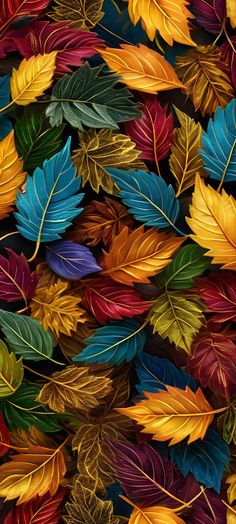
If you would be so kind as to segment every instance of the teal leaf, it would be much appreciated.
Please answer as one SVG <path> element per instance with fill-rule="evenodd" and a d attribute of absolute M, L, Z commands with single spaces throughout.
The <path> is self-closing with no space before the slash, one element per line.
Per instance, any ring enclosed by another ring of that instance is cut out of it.
<path fill-rule="evenodd" d="M 194 284 L 194 278 L 203 274 L 206 269 L 208 269 L 211 263 L 211 260 L 203 255 L 207 252 L 199 246 L 195 245 L 186 245 L 179 250 L 172 261 L 155 279 L 157 284 L 162 287 L 166 286 L 168 289 L 179 290 L 192 288 Z"/>
<path fill-rule="evenodd" d="M 125 361 L 129 362 L 135 355 L 143 350 L 147 336 L 146 332 L 135 319 L 126 319 L 122 321 L 112 321 L 107 325 L 96 330 L 95 334 L 87 339 L 86 342 L 88 345 L 81 353 L 72 358 L 73 361 L 78 362 L 112 364 L 118 365 Z"/>
<path fill-rule="evenodd" d="M 135 219 L 143 223 L 147 226 L 161 228 L 172 227 L 177 230 L 175 223 L 179 215 L 179 203 L 176 197 L 172 185 L 167 185 L 164 179 L 152 173 L 147 173 L 141 170 L 128 171 L 128 172 L 114 168 L 111 168 L 107 170 L 120 190 L 120 196 L 124 204 L 128 207 L 128 211 L 134 215 Z"/>
<path fill-rule="evenodd" d="M 220 181 L 221 183 L 236 181 L 236 99 L 233 99 L 224 109 L 218 107 L 215 114 L 215 119 L 211 118 L 208 123 L 207 132 L 202 134 L 202 148 L 199 150 L 204 163 L 204 170 L 209 174 L 211 178 Z"/>
<path fill-rule="evenodd" d="M 36 361 L 47 360 L 45 359 L 53 360 L 52 358 L 53 349 L 52 338 L 49 332 L 45 331 L 41 325 L 36 319 L 15 313 L 2 310 L 0 310 L 0 323 L 1 329 L 4 334 L 9 349 L 18 355 L 21 355 L 23 359 Z"/>
<path fill-rule="evenodd" d="M 80 188 L 81 182 L 81 178 L 76 176 L 76 169 L 71 161 L 70 150 L 71 138 L 69 138 L 64 148 L 48 160 L 44 161 L 42 168 L 36 168 L 32 176 L 27 177 L 25 193 L 18 192 L 16 203 L 18 212 L 14 213 L 17 220 L 17 227 L 21 234 L 28 239 L 38 243 L 51 241 L 61 238 L 60 235 L 72 224 L 72 220 L 82 212 L 82 208 L 77 207 L 84 195 L 77 193 Z"/>
<path fill-rule="evenodd" d="M 116 84 L 119 82 L 119 77 L 113 74 L 105 75 L 100 74 L 103 66 L 93 68 L 87 63 L 75 71 L 72 75 L 65 74 L 56 84 L 52 92 L 52 102 L 47 108 L 46 113 L 50 118 L 51 126 L 57 126 L 61 124 L 64 118 L 69 122 L 71 126 L 75 127 L 82 131 L 84 126 L 92 128 L 104 128 L 119 129 L 117 123 L 131 120 L 139 116 L 140 114 L 131 98 L 131 94 L 126 87 L 115 89 Z"/>
<path fill-rule="evenodd" d="M 6 107 L 10 100 L 9 80 L 9 76 L 3 76 L 5 77 L 0 77 L 0 108 Z M 0 140 L 2 140 L 9 134 L 12 129 L 12 125 L 10 120 L 8 117 L 1 113 L 0 116 Z"/>

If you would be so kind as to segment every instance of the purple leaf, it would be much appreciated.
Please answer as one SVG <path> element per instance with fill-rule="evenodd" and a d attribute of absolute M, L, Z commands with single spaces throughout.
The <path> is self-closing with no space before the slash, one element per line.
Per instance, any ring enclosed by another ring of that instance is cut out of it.
<path fill-rule="evenodd" d="M 94 257 L 88 248 L 69 240 L 64 240 L 60 241 L 54 242 L 46 246 L 46 260 L 50 268 L 58 275 L 69 280 L 76 280 L 81 278 L 88 274 L 100 271 L 101 269 L 97 264 Z"/>
<path fill-rule="evenodd" d="M 36 273 L 31 273 L 27 260 L 23 254 L 19 255 L 9 248 L 5 248 L 9 255 L 8 259 L 0 255 L 0 288 L 1 300 L 8 302 L 11 302 L 23 300 L 26 302 L 26 298 L 31 298 L 34 294 L 37 283 L 37 277 Z"/>
<path fill-rule="evenodd" d="M 193 504 L 192 508 L 193 512 L 191 519 L 187 521 L 190 524 L 221 524 L 226 523 L 226 506 L 222 503 L 221 498 L 215 491 L 211 489 L 207 489 Z"/>
<path fill-rule="evenodd" d="M 192 0 L 191 5 L 192 11 L 196 18 L 197 22 L 209 32 L 216 34 L 220 33 L 222 26 L 224 19 L 225 21 L 226 15 L 225 4 L 225 0 Z"/>

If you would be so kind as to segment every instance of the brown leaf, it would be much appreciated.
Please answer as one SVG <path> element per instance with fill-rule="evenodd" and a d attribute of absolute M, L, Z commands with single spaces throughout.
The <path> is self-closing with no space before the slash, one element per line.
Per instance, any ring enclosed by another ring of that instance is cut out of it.
<path fill-rule="evenodd" d="M 219 67 L 220 57 L 220 50 L 213 45 L 205 46 L 200 45 L 180 57 L 177 57 L 176 62 L 177 67 L 176 70 L 179 76 L 188 90 L 187 92 L 193 103 L 196 111 L 200 110 L 203 116 L 207 114 L 212 114 L 219 105 L 224 108 L 233 97 L 234 93 L 228 77 Z"/>
<path fill-rule="evenodd" d="M 108 193 L 113 194 L 114 190 L 114 183 L 106 168 L 118 168 L 127 170 L 134 169 L 147 169 L 144 163 L 139 157 L 140 153 L 135 149 L 136 145 L 128 136 L 115 133 L 109 129 L 102 129 L 98 131 L 92 129 L 88 131 L 79 133 L 80 148 L 74 151 L 73 161 L 78 170 L 78 174 L 82 179 L 82 188 L 88 181 L 93 189 L 98 193 L 101 187 Z"/>
<path fill-rule="evenodd" d="M 87 345 L 85 341 L 87 337 L 88 338 L 93 334 L 98 327 L 94 319 L 88 317 L 87 323 L 83 324 L 78 323 L 76 331 L 74 331 L 69 335 L 61 334 L 58 341 L 59 346 L 65 357 L 69 359 L 83 351 L 83 350 Z"/>
<path fill-rule="evenodd" d="M 92 28 L 100 21 L 103 16 L 102 8 L 104 0 L 96 0 L 96 2 L 93 0 L 55 0 L 55 8 L 53 5 L 53 12 L 49 16 L 58 22 L 62 21 L 64 22 L 65 20 L 69 22 L 70 27 L 77 29 L 81 29 L 87 31 Z"/>

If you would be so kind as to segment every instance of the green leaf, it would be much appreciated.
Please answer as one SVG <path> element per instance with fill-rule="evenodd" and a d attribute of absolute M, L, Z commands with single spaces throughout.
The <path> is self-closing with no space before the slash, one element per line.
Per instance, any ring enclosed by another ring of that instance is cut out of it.
<path fill-rule="evenodd" d="M 52 360 L 53 347 L 51 334 L 44 330 L 38 321 L 29 317 L 15 313 L 0 310 L 0 325 L 10 349 L 16 354 L 20 354 L 24 359 L 29 360 L 38 361 L 47 359 Z"/>
<path fill-rule="evenodd" d="M 236 446 L 236 400 L 231 403 L 231 404 L 228 410 L 223 413 L 218 419 L 217 422 L 218 428 L 221 432 L 224 440 L 225 440 L 227 444 L 231 444 L 233 442 Z"/>
<path fill-rule="evenodd" d="M 24 375 L 24 370 L 22 362 L 22 359 L 17 360 L 14 353 L 9 354 L 8 350 L 4 342 L 0 340 L 0 397 L 6 397 L 14 394 L 17 389 L 20 385 L 23 379 Z"/>
<path fill-rule="evenodd" d="M 130 96 L 132 96 L 126 87 L 115 89 L 116 84 L 120 81 L 116 74 L 102 75 L 101 72 L 103 65 L 92 69 L 88 63 L 86 63 L 75 71 L 72 75 L 65 74 L 56 84 L 53 89 L 51 98 L 52 102 L 47 108 L 46 113 L 50 118 L 50 122 L 52 126 L 59 126 L 64 118 L 74 127 L 82 131 L 84 125 L 90 128 L 104 128 L 119 129 L 118 122 L 129 121 L 139 116 L 140 114 Z"/>
<path fill-rule="evenodd" d="M 204 256 L 206 251 L 199 246 L 195 245 L 186 245 L 180 249 L 172 261 L 155 279 L 157 284 L 162 287 L 166 286 L 169 289 L 177 290 L 193 288 L 193 278 L 202 275 L 204 272 L 211 264 L 211 259 Z"/>
<path fill-rule="evenodd" d="M 200 329 L 204 321 L 204 317 L 202 313 L 204 307 L 199 300 L 197 296 L 188 294 L 184 299 L 178 292 L 169 292 L 167 291 L 155 300 L 155 305 L 150 311 L 149 316 L 149 320 L 154 329 L 153 332 L 158 332 L 159 335 L 164 338 L 168 338 L 170 342 L 175 344 L 177 348 L 183 348 L 189 355 L 191 352 L 191 347 L 194 337 Z"/>
<path fill-rule="evenodd" d="M 24 162 L 24 169 L 27 171 L 32 170 L 41 165 L 45 159 L 48 159 L 60 149 L 62 142 L 61 138 L 64 127 L 64 125 L 60 125 L 59 127 L 51 127 L 49 120 L 41 110 L 34 107 L 33 111 L 30 105 L 25 110 L 23 117 L 15 123 L 15 136 L 16 146 L 19 156 L 21 156 Z"/>
<path fill-rule="evenodd" d="M 19 427 L 28 430 L 32 424 L 45 432 L 55 432 L 61 429 L 58 421 L 60 416 L 51 412 L 42 404 L 36 400 L 41 388 L 39 385 L 24 381 L 15 394 L 10 397 L 1 401 L 0 407 L 5 417 L 8 427 L 12 431 Z"/>

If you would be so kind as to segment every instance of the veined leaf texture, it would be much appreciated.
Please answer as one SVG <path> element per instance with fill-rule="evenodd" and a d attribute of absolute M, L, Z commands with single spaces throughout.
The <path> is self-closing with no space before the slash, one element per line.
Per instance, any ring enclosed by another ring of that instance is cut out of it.
<path fill-rule="evenodd" d="M 236 524 L 235 446 L 236 442 L 236 109 L 236 0 L 1 0 L 0 5 L 0 503 L 1 524 L 201 524 Z"/>

